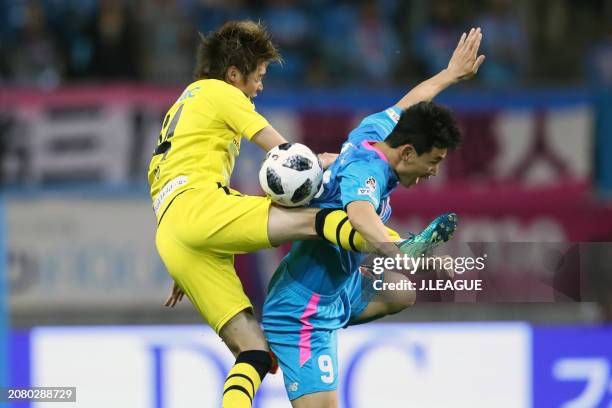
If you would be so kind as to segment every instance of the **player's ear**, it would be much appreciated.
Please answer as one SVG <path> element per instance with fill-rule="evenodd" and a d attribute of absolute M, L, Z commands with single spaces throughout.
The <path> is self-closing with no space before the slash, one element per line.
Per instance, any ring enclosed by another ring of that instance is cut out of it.
<path fill-rule="evenodd" d="M 227 69 L 225 76 L 225 81 L 233 85 L 237 83 L 241 80 L 241 74 L 237 67 L 232 65 Z"/>
<path fill-rule="evenodd" d="M 406 144 L 399 147 L 400 151 L 400 156 L 402 161 L 409 161 L 417 156 L 416 150 L 414 148 L 411 144 Z"/>

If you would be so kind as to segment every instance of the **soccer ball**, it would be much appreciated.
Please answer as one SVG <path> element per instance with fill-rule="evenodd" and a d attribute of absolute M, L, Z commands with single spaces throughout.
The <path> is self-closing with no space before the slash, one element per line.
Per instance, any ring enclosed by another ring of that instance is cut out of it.
<path fill-rule="evenodd" d="M 318 157 L 307 146 L 297 143 L 284 143 L 272 149 L 267 153 L 259 173 L 259 180 L 262 188 L 274 203 L 288 207 L 294 207 L 307 204 L 318 191 L 321 185 L 323 172 Z"/>

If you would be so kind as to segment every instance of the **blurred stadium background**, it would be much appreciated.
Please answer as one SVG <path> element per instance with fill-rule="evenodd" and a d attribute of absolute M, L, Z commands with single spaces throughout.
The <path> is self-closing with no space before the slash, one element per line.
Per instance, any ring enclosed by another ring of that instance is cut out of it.
<path fill-rule="evenodd" d="M 539 302 L 481 302 L 470 298 L 458 303 L 424 302 L 381 323 L 344 330 L 340 338 L 340 394 L 343 407 L 441 407 L 612 407 L 612 73 L 612 0 L 476 0 L 374 0 L 370 1 L 288 0 L 3 0 L 0 5 L 0 177 L 3 189 L 0 205 L 0 386 L 77 386 L 77 407 L 155 407 L 216 406 L 231 355 L 187 303 L 172 311 L 161 307 L 171 283 L 154 249 L 154 219 L 147 193 L 146 169 L 164 112 L 191 79 L 197 30 L 209 32 L 228 19 L 259 18 L 268 26 L 286 61 L 270 69 L 256 107 L 289 139 L 305 143 L 317 151 L 338 151 L 341 141 L 363 115 L 386 108 L 412 86 L 443 68 L 461 32 L 475 25 L 483 28 L 485 63 L 476 79 L 442 94 L 437 100 L 456 110 L 465 139 L 464 148 L 450 155 L 438 178 L 394 197 L 394 222 L 401 230 L 416 230 L 441 211 L 454 210 L 462 216 L 457 242 L 560 243 L 576 257 L 567 267 L 551 268 L 549 279 L 564 280 L 571 291 Z M 262 303 L 267 281 L 286 248 L 236 257 L 243 284 L 257 306 Z M 245 142 L 232 183 L 246 193 L 261 193 L 255 176 L 263 154 Z M 288 407 L 280 375 L 267 378 L 256 401 L 259 408 Z M 581 296 L 584 283 L 595 289 L 588 298 Z"/>

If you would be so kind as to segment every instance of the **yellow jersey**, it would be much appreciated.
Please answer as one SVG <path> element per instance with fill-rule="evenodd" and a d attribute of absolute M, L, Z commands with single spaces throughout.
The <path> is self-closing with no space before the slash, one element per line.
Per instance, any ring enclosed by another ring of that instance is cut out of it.
<path fill-rule="evenodd" d="M 256 111 L 253 103 L 241 90 L 223 81 L 212 79 L 195 81 L 187 87 L 165 116 L 155 150 L 148 169 L 148 178 L 153 206 L 158 222 L 169 204 L 177 194 L 188 189 L 200 187 L 207 184 L 219 183 L 228 185 L 240 147 L 241 138 L 246 137 L 249 141 L 258 132 L 269 125 L 267 120 Z"/>

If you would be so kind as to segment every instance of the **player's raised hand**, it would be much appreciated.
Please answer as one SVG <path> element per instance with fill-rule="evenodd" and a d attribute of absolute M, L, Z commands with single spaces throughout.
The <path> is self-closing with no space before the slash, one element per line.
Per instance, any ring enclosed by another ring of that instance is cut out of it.
<path fill-rule="evenodd" d="M 474 76 L 485 59 L 484 55 L 478 55 L 479 48 L 482 38 L 482 33 L 480 28 L 472 28 L 468 34 L 463 33 L 454 52 L 449 62 L 447 69 L 457 81 L 468 79 Z"/>
<path fill-rule="evenodd" d="M 181 301 L 184 295 L 184 293 L 182 289 L 174 282 L 170 293 L 164 304 L 164 306 L 169 307 L 174 307 L 177 303 Z"/>

